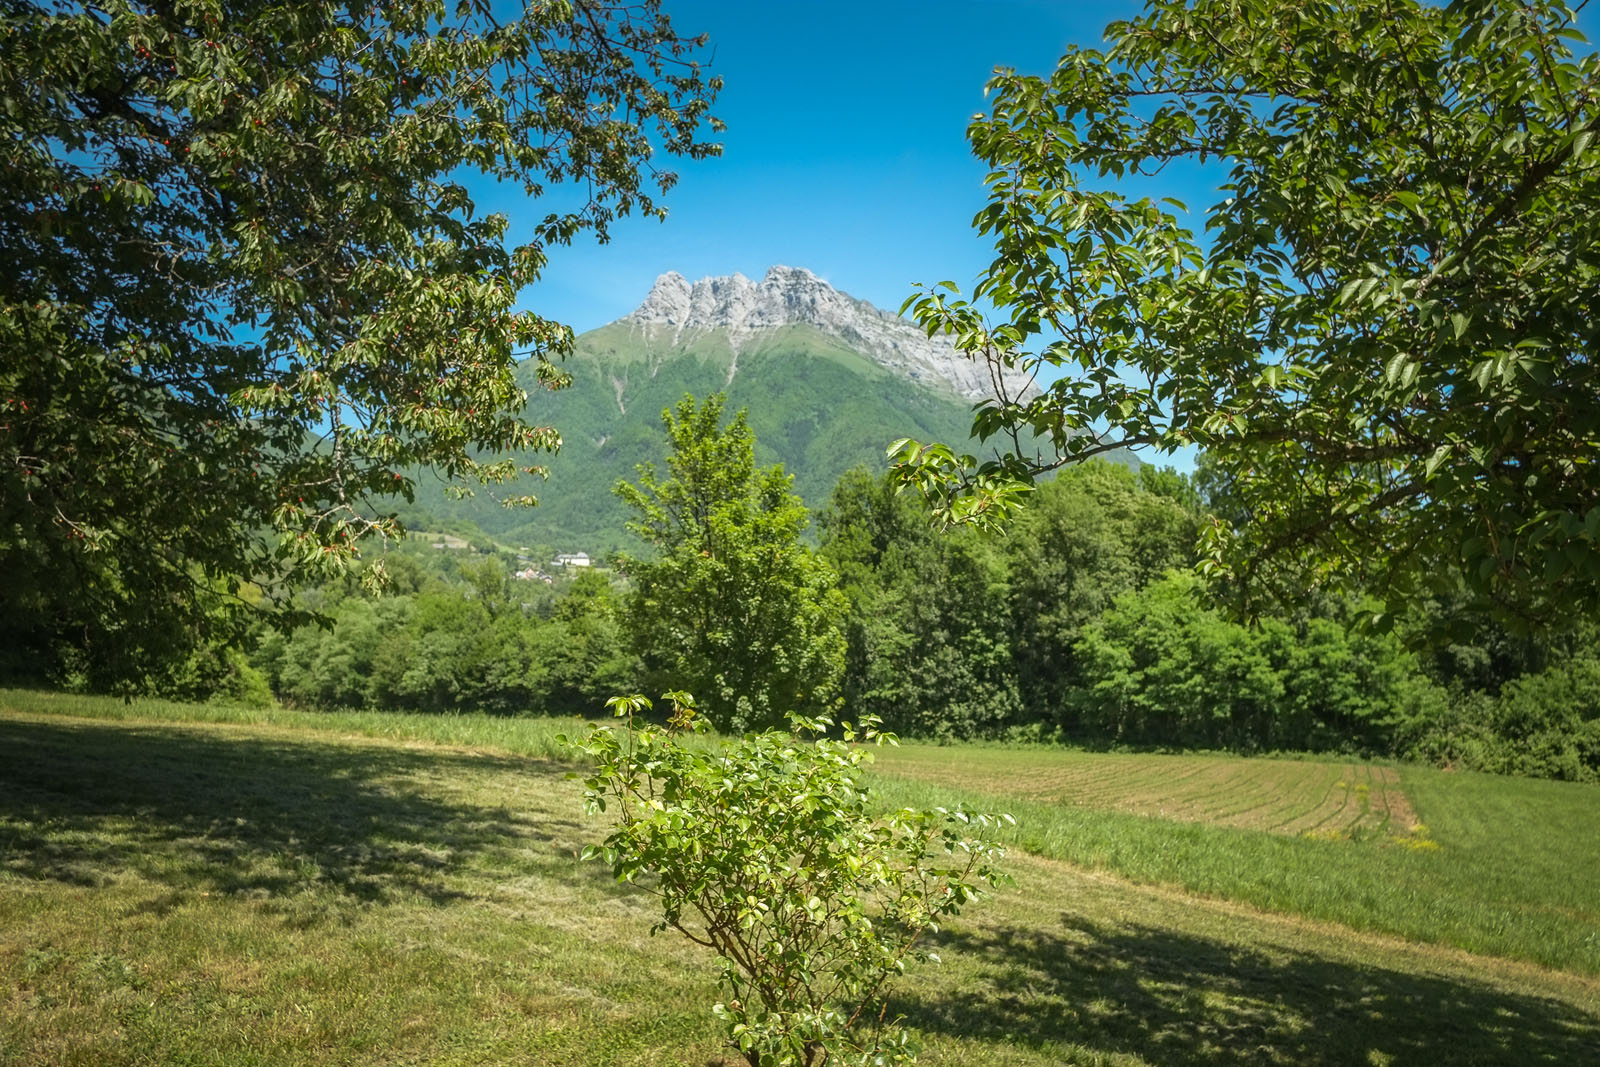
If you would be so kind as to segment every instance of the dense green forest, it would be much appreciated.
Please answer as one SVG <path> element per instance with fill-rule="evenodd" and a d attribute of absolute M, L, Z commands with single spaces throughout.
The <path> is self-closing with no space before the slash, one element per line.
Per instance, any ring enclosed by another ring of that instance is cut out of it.
<path fill-rule="evenodd" d="M 1090 463 L 1042 484 L 1005 538 L 989 538 L 968 529 L 942 533 L 930 525 L 919 501 L 860 471 L 844 478 L 822 516 L 824 554 L 835 563 L 853 605 L 847 701 L 881 715 L 894 728 L 915 736 L 1050 738 L 1091 745 L 1279 751 L 1338 751 L 1397 756 L 1490 770 L 1593 780 L 1600 767 L 1597 667 L 1588 630 L 1535 638 L 1487 625 L 1468 639 L 1429 641 L 1448 611 L 1440 605 L 1385 633 L 1369 627 L 1371 606 L 1359 600 L 1312 599 L 1298 611 L 1242 621 L 1224 611 L 1194 574 L 1196 530 L 1213 519 L 1193 480 L 1168 470 Z"/>
<path fill-rule="evenodd" d="M 1358 600 L 1312 599 L 1300 611 L 1242 621 L 1225 611 L 1194 573 L 1197 531 L 1213 517 L 1206 477 L 1095 462 L 1042 483 L 1006 537 L 992 537 L 966 527 L 941 531 L 920 499 L 863 468 L 847 472 L 816 516 L 815 536 L 848 606 L 843 625 L 848 652 L 836 696 L 853 714 L 871 713 L 907 737 L 1067 742 L 1092 747 L 1340 752 L 1417 759 L 1448 766 L 1579 780 L 1600 780 L 1600 661 L 1588 628 L 1553 636 L 1519 635 L 1489 624 L 1453 641 L 1436 636 L 1452 621 L 1444 603 L 1383 633 L 1370 627 L 1370 605 Z M 629 576 L 616 568 L 550 569 L 550 580 L 517 578 L 530 565 L 485 538 L 443 550 L 426 535 L 404 542 L 387 557 L 392 588 L 376 596 L 348 578 L 305 593 L 304 604 L 327 620 L 285 634 L 263 628 L 247 657 L 213 654 L 187 673 L 187 694 L 278 701 L 305 708 L 370 708 L 502 714 L 595 714 L 609 696 L 641 688 L 649 655 L 628 633 Z"/>
<path fill-rule="evenodd" d="M 294 706 L 380 708 L 441 712 L 482 710 L 493 714 L 592 713 L 605 699 L 637 684 L 637 661 L 628 653 L 618 617 L 618 600 L 609 574 L 598 570 L 583 571 L 556 584 L 515 578 L 505 558 L 490 551 L 425 549 L 389 557 L 396 579 L 391 592 L 377 597 L 342 582 L 315 591 L 307 600 L 332 623 L 329 630 L 311 624 L 288 635 L 265 631 L 244 669 L 261 674 L 274 696 Z"/>

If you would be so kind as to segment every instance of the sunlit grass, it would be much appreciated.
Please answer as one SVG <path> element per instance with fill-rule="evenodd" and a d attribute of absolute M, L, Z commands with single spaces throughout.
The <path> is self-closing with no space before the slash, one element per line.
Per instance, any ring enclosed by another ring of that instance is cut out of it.
<path fill-rule="evenodd" d="M 986 790 L 1003 781 L 1006 795 L 1032 801 L 1060 803 L 1212 825 L 1295 833 L 1318 829 L 1328 836 L 1370 833 L 1408 834 L 1415 821 L 1395 768 L 1351 761 L 1317 760 L 1266 760 L 1232 756 L 1102 753 L 1039 747 L 1032 750 L 908 744 L 884 752 L 879 766 L 897 776 L 965 789 Z"/>
<path fill-rule="evenodd" d="M 1572 845 L 1600 840 L 1600 787 L 1350 762 L 1084 752 L 1044 747 L 939 746 L 909 743 L 878 752 L 877 776 L 884 805 L 932 806 L 962 799 L 971 806 L 1010 811 L 1019 818 L 1011 842 L 1041 855 L 1265 908 L 1600 975 L 1600 848 Z M 583 731 L 582 720 L 257 709 L 0 690 L 0 708 L 126 721 L 209 722 L 483 749 L 553 759 L 567 758 L 558 737 Z"/>
<path fill-rule="evenodd" d="M 1225 802 L 1208 794 L 1190 803 L 1180 821 L 1132 813 L 1157 796 L 1184 797 L 1201 777 L 1182 773 L 1188 763 L 1209 761 L 1231 778 L 1273 782 L 1292 795 L 1295 779 L 1322 780 L 1330 769 L 1313 762 L 979 748 L 966 749 L 910 745 L 880 753 L 875 778 L 885 803 L 914 807 L 960 801 L 977 809 L 1010 811 L 1018 822 L 1006 835 L 1027 851 L 1136 879 L 1288 913 L 1600 975 L 1600 847 L 1600 788 L 1588 785 L 1437 771 L 1420 767 L 1340 767 L 1347 803 L 1387 810 L 1382 820 L 1305 826 L 1306 816 L 1269 816 L 1274 832 L 1241 828 Z M 1119 773 L 1100 775 L 1088 797 L 1040 790 L 1039 781 L 1070 781 L 1079 767 L 1102 762 Z M 1197 809 L 1217 812 L 1215 824 L 1198 821 Z M 1405 831 L 1400 833 L 1393 812 L 1403 805 Z M 1383 789 L 1361 791 L 1359 785 L 1382 780 Z"/>
<path fill-rule="evenodd" d="M 729 1065 L 709 1014 L 715 969 L 705 956 L 666 936 L 650 938 L 650 899 L 574 856 L 602 827 L 581 814 L 577 787 L 560 764 L 445 734 L 443 745 L 423 743 L 399 717 L 367 723 L 397 737 L 369 737 L 327 718 L 241 722 L 146 722 L 0 710 L 0 1064 L 382 1064 Z M 1584 1062 L 1600 1040 L 1600 988 L 1594 980 L 1254 911 L 1035 858 L 1013 858 L 1019 884 L 973 910 L 939 939 L 945 966 L 917 969 L 894 1002 L 925 1042 L 928 1064 L 1268 1064 Z M 1126 824 L 1311 847 L 1328 860 L 1409 852 L 1109 814 Z M 1469 788 L 1467 797 L 1418 792 L 1419 799 L 1470 813 L 1437 821 L 1441 840 L 1467 841 L 1504 814 Z M 529 725 L 499 738 L 528 746 L 557 724 Z M 1030 832 L 1063 832 L 1040 817 Z"/>

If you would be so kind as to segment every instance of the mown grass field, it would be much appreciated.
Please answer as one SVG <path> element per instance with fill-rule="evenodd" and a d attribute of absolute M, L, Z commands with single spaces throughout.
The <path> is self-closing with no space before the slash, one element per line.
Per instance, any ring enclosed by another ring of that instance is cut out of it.
<path fill-rule="evenodd" d="M 908 744 L 879 754 L 878 783 L 887 804 L 917 806 L 959 801 L 978 809 L 1011 811 L 1019 823 L 1008 837 L 1030 852 L 1144 881 L 1368 930 L 1600 976 L 1600 789 L 1581 784 L 1446 772 L 1415 766 L 1365 768 L 1369 781 L 1383 777 L 1382 801 L 1368 800 L 1368 809 L 1408 812 L 1403 820 L 1358 822 L 1340 832 L 1290 832 L 1303 823 L 1299 801 L 1264 807 L 1255 798 L 1261 781 L 1277 782 L 1285 797 L 1317 792 L 1295 783 L 1349 782 L 1362 769 L 1340 764 L 1211 756 L 1101 755 L 1047 749 L 955 748 Z M 1195 779 L 1181 774 L 1193 762 L 1213 765 L 1209 778 L 1232 778 L 1245 799 L 1236 806 L 1269 814 L 1247 829 L 1227 809 L 1226 790 L 1205 795 L 1218 811 L 1212 822 L 1197 821 L 1191 807 L 1178 819 L 1131 814 L 1137 810 L 1192 803 Z M 1080 797 L 1068 785 L 1101 758 L 1124 773 L 1089 780 L 1094 793 Z M 1053 783 L 1041 797 L 1040 779 Z"/>
<path fill-rule="evenodd" d="M 886 752 L 881 762 L 897 776 L 965 790 L 994 792 L 995 783 L 1003 783 L 1005 795 L 1032 802 L 1059 803 L 1211 825 L 1338 838 L 1376 833 L 1415 838 L 1418 821 L 1393 767 L 1351 762 L 1262 760 L 1210 755 L 1188 756 L 1102 753 L 1058 750 L 979 749 L 908 745 Z"/>
<path fill-rule="evenodd" d="M 301 716 L 0 693 L 0 1064 L 728 1064 L 709 1013 L 715 968 L 691 946 L 649 935 L 649 899 L 574 856 L 602 827 L 581 814 L 578 787 L 552 755 L 559 723 L 394 716 Z M 1484 890 L 1488 897 L 1525 888 L 1516 866 L 1551 850 L 1546 867 L 1585 878 L 1596 838 L 1571 821 L 1530 832 L 1574 798 L 1524 782 L 1479 790 L 1467 776 L 1430 781 L 1402 767 L 1398 780 L 1441 846 L 1419 852 L 1380 835 L 1332 840 L 1078 808 L 1055 796 L 1011 799 L 1041 853 L 1087 849 L 1085 864 L 1015 854 L 1017 885 L 982 903 L 940 937 L 944 966 L 918 968 L 894 1002 L 923 1039 L 927 1064 L 1479 1064 L 1600 1062 L 1600 968 L 1575 960 L 1559 967 L 1476 954 L 1238 903 L 1248 892 L 1183 889 L 1184 879 L 1132 868 L 1133 882 L 1093 855 L 1106 841 L 1135 835 L 1114 860 L 1134 867 L 1150 841 L 1206 871 L 1206 855 L 1247 883 L 1250 868 L 1296 854 L 1228 847 L 1260 840 L 1401 884 L 1417 859 L 1463 864 L 1481 879 L 1479 845 L 1500 836 L 1508 882 Z M 989 765 L 999 777 L 961 787 L 973 797 L 1004 795 L 1017 760 L 1061 754 L 969 748 L 965 765 Z M 1528 909 L 1595 934 L 1592 878 L 1563 918 L 1553 890 Z M 911 746 L 885 756 L 879 777 L 890 800 L 936 788 L 896 774 L 895 762 L 937 758 Z M 1417 912 L 1430 910 L 1437 885 L 1412 882 Z M 1533 809 L 1526 823 L 1501 824 L 1520 803 Z M 1579 796 L 1594 819 L 1594 791 Z"/>

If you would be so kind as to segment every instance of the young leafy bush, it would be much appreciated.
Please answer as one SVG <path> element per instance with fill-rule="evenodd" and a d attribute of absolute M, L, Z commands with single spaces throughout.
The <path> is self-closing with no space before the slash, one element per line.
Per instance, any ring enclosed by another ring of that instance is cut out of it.
<path fill-rule="evenodd" d="M 663 913 L 653 932 L 671 928 L 720 956 L 726 997 L 712 1009 L 750 1067 L 914 1063 L 916 1054 L 898 1020 L 886 1019 L 886 985 L 914 959 L 935 957 L 921 944 L 923 937 L 1002 877 L 996 865 L 1002 854 L 987 838 L 998 817 L 942 809 L 874 815 L 859 773 L 872 754 L 862 744 L 892 742 L 873 719 L 839 724 L 839 740 L 825 735 L 833 721 L 790 715 L 793 732 L 769 731 L 722 743 L 688 736 L 702 728 L 687 693 L 668 693 L 673 715 L 664 728 L 641 719 L 652 703 L 640 695 L 608 701 L 626 727 L 597 726 L 576 747 L 595 761 L 584 796 L 589 810 L 616 810 L 618 821 L 602 845 L 585 850 L 609 863 L 617 876 L 658 895 Z"/>

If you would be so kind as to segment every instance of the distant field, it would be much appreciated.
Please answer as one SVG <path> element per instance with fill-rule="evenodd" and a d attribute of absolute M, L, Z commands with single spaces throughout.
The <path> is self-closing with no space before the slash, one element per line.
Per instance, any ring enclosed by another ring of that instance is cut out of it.
<path fill-rule="evenodd" d="M 346 718 L 253 713 L 0 693 L 0 1064 L 33 1067 L 184 1065 L 537 1065 L 541 1067 L 733 1067 L 708 1013 L 716 971 L 705 955 L 667 936 L 650 937 L 651 898 L 574 857 L 603 827 L 583 814 L 566 766 L 536 755 L 565 724 L 403 716 Z M 925 1045 L 928 1067 L 1274 1065 L 1600 1063 L 1600 979 L 1250 908 L 1173 888 L 1019 854 L 1010 861 L 1019 881 L 950 925 L 936 941 L 945 965 L 917 967 L 893 1003 Z M 1491 792 L 1469 787 L 1453 795 L 1425 781 L 1415 799 L 1443 813 L 1438 852 L 1421 852 L 1373 839 L 1330 841 L 1106 812 L 1063 823 L 1060 803 L 1027 800 L 1016 807 L 1044 853 L 1120 840 L 1130 865 L 1146 849 L 1247 871 L 1271 857 L 1312 857 L 1336 883 L 1342 870 L 1406 880 L 1422 911 L 1437 903 L 1410 860 L 1465 863 L 1494 894 L 1517 891 L 1529 858 L 1543 848 L 1583 879 L 1594 838 L 1556 836 L 1583 829 L 1561 793 Z M 1502 886 L 1483 876 L 1469 843 L 1496 831 L 1504 837 Z M 1506 819 L 1519 804 L 1553 828 L 1535 845 L 1528 825 Z M 891 800 L 930 786 L 882 777 Z M 1580 910 L 1563 921 L 1594 937 L 1593 912 Z M 1019 753 L 969 750 L 998 769 Z M 1561 899 L 1548 890 L 1530 909 Z"/>
<path fill-rule="evenodd" d="M 1409 837 L 1419 822 L 1393 767 L 1347 762 L 1267 760 L 1232 757 L 1094 753 L 1045 749 L 1039 751 L 910 745 L 882 752 L 880 767 L 901 777 L 968 790 L 990 791 L 1001 784 L 1006 795 L 1034 802 L 1066 804 L 1211 825 L 1333 837 L 1373 832 Z"/>
<path fill-rule="evenodd" d="M 583 729 L 583 720 L 540 717 L 523 718 L 366 711 L 310 712 L 278 708 L 247 708 L 208 704 L 194 704 L 150 698 L 125 699 L 0 688 L 0 713 L 9 711 L 133 722 L 201 723 L 235 726 L 271 726 L 349 736 L 490 748 L 515 755 L 564 758 L 566 751 L 556 738 Z"/>
<path fill-rule="evenodd" d="M 1008 838 L 1030 852 L 1146 882 L 1248 903 L 1257 907 L 1600 975 L 1600 789 L 1592 785 L 1441 771 L 1423 767 L 1366 767 L 1287 760 L 1099 754 L 1044 748 L 1005 748 L 908 744 L 878 753 L 875 781 L 886 804 L 913 806 L 960 803 L 976 809 L 1010 811 L 1018 821 Z M 1281 797 L 1262 790 L 1261 782 L 1277 782 Z"/>

